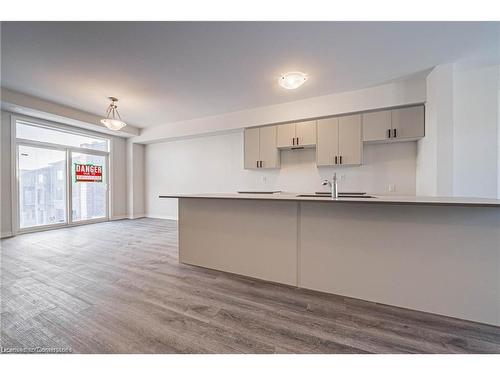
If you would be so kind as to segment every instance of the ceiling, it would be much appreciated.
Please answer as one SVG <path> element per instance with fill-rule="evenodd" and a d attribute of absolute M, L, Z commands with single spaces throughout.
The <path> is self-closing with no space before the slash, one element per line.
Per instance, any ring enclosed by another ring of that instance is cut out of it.
<path fill-rule="evenodd" d="M 440 64 L 484 53 L 498 58 L 498 23 L 490 22 L 204 22 L 3 22 L 1 33 L 1 85 L 7 88 L 96 114 L 104 113 L 108 104 L 107 96 L 118 96 L 120 112 L 125 121 L 140 127 L 152 126 L 240 110 L 377 85 L 416 73 Z M 279 87 L 276 82 L 280 74 L 292 70 L 299 70 L 311 75 L 307 83 L 296 91 L 288 91 Z"/>

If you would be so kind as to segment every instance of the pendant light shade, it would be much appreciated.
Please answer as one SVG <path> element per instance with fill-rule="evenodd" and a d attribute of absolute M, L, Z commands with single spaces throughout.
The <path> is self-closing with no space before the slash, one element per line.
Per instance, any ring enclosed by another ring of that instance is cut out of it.
<path fill-rule="evenodd" d="M 99 121 L 109 129 L 114 131 L 118 131 L 127 125 L 121 119 L 121 117 L 117 109 L 117 105 L 118 99 L 114 97 L 108 97 L 111 101 L 106 113 L 106 118 Z"/>

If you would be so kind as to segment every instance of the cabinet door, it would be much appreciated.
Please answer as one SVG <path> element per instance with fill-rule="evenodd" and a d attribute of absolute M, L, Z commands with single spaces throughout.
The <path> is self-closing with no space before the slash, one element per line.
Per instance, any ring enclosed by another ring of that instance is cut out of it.
<path fill-rule="evenodd" d="M 404 108 L 393 110 L 392 113 L 392 122 L 393 132 L 396 131 L 396 139 L 401 138 L 419 138 L 424 137 L 424 106 L 417 106 L 415 107 Z"/>
<path fill-rule="evenodd" d="M 259 140 L 260 148 L 260 159 L 259 159 L 262 163 L 261 168 L 279 168 L 280 162 L 279 151 L 276 144 L 277 134 L 277 126 L 266 126 L 260 128 Z"/>
<path fill-rule="evenodd" d="M 317 162 L 317 166 L 335 165 L 335 158 L 338 154 L 339 139 L 338 124 L 338 118 L 329 118 L 327 119 L 322 119 L 317 121 L 317 148 L 316 146 Z"/>
<path fill-rule="evenodd" d="M 281 148 L 288 147 L 293 147 L 293 140 L 296 136 L 295 128 L 295 124 L 293 123 L 289 123 L 291 124 L 282 124 L 277 126 L 277 147 Z"/>
<path fill-rule="evenodd" d="M 259 158 L 259 128 L 246 128 L 244 131 L 244 169 L 255 169 L 258 167 L 257 163 L 260 159 Z"/>
<path fill-rule="evenodd" d="M 340 164 L 353 165 L 357 165 L 361 164 L 362 156 L 361 124 L 361 115 L 354 115 L 352 116 L 338 117 L 339 150 L 338 155 L 341 160 Z"/>
<path fill-rule="evenodd" d="M 377 141 L 384 140 L 389 138 L 388 133 L 391 129 L 391 110 L 383 110 L 385 111 L 380 111 L 368 113 L 362 115 L 363 129 L 363 141 Z"/>
<path fill-rule="evenodd" d="M 296 136 L 298 139 L 298 146 L 312 146 L 316 145 L 316 132 L 317 130 L 316 121 L 306 121 L 304 122 L 296 123 Z"/>

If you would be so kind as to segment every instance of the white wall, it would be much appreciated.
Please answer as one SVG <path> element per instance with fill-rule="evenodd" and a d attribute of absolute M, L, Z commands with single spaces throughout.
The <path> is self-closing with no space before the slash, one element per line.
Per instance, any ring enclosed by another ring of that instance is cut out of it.
<path fill-rule="evenodd" d="M 453 196 L 453 64 L 447 64 L 435 68 L 427 78 L 426 90 L 425 125 L 425 137 L 417 143 L 417 184 L 416 189 L 417 195 L 438 196 Z"/>
<path fill-rule="evenodd" d="M 126 152 L 126 139 L 119 137 L 112 137 L 112 148 L 111 152 L 112 166 L 112 182 L 111 186 L 112 192 L 112 199 L 110 219 L 122 219 L 127 217 L 127 175 Z"/>
<path fill-rule="evenodd" d="M 426 136 L 418 142 L 417 165 L 417 195 L 463 196 L 468 197 L 500 198 L 500 178 L 499 103 L 500 67 L 496 65 L 484 65 L 467 62 L 461 62 L 436 67 L 427 77 L 426 128 Z"/>
<path fill-rule="evenodd" d="M 11 200 L 11 161 L 10 144 L 11 140 L 10 115 L 9 113 L 2 111 L 0 119 L 0 165 L 1 169 L 0 178 L 0 219 L 1 237 L 6 237 L 12 235 Z"/>
<path fill-rule="evenodd" d="M 497 140 L 498 138 L 497 151 L 497 198 L 500 199 L 500 64 L 498 67 L 498 73 L 499 77 L 498 82 L 498 90 L 497 107 L 498 111 L 497 126 Z"/>
<path fill-rule="evenodd" d="M 128 218 L 132 219 L 146 216 L 145 215 L 145 192 L 144 187 L 145 183 L 144 166 L 144 161 L 145 145 L 132 143 L 130 139 L 127 139 L 127 167 L 128 203 L 127 202 L 128 214 Z"/>
<path fill-rule="evenodd" d="M 453 141 L 454 146 L 453 175 L 454 195 L 493 198 L 497 197 L 498 151 L 498 66 L 479 67 L 460 64 L 455 64 L 454 95 L 454 118 Z"/>
<path fill-rule="evenodd" d="M 360 167 L 315 167 L 315 149 L 281 152 L 281 170 L 243 170 L 243 130 L 228 133 L 146 145 L 145 161 L 146 173 L 146 206 L 147 216 L 177 219 L 177 199 L 160 199 L 157 195 L 164 194 L 222 192 L 235 192 L 239 190 L 278 190 L 294 192 L 312 192 L 326 189 L 321 184 L 322 179 L 331 178 L 334 171 L 345 178 L 340 182 L 340 191 L 362 191 L 389 194 L 387 184 L 393 184 L 397 187 L 394 194 L 415 195 L 416 173 L 416 142 L 373 145 L 364 145 L 364 164 Z"/>

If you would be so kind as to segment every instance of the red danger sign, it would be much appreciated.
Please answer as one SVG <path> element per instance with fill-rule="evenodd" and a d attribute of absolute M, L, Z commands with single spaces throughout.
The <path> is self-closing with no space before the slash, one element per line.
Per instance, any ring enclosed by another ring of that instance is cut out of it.
<path fill-rule="evenodd" d="M 102 166 L 100 166 L 89 164 L 75 164 L 75 182 L 102 182 Z"/>

